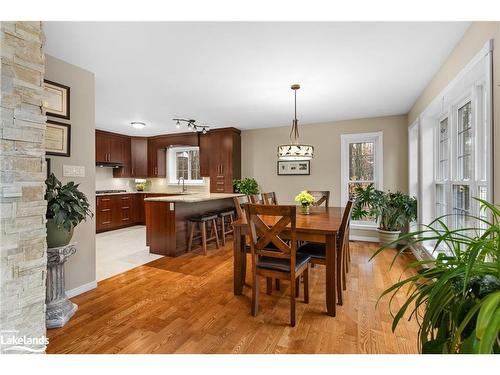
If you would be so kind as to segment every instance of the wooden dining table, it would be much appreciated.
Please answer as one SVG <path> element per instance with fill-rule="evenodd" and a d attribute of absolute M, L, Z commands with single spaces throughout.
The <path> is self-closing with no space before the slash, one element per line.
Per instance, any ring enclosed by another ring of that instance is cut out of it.
<path fill-rule="evenodd" d="M 336 271 L 337 253 L 336 249 L 337 241 L 337 236 L 342 219 L 344 207 L 311 207 L 309 216 L 302 214 L 300 208 L 297 208 L 296 229 L 296 237 L 297 241 L 306 241 L 326 244 L 326 298 L 327 314 L 334 317 L 336 313 Z M 246 244 L 246 236 L 249 232 L 246 216 L 233 221 L 234 231 L 234 241 L 233 245 L 234 265 L 234 295 L 241 295 L 245 284 L 246 268 L 247 259 L 246 255 L 249 248 Z M 262 220 L 269 225 L 273 225 L 279 218 L 262 216 Z M 285 239 L 290 239 L 290 231 L 285 231 L 279 236 Z"/>

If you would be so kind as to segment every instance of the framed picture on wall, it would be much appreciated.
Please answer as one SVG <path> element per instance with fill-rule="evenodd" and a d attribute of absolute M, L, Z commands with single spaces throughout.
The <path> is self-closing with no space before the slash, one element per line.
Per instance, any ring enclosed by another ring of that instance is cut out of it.
<path fill-rule="evenodd" d="M 310 160 L 304 161 L 277 161 L 277 175 L 310 175 Z"/>
<path fill-rule="evenodd" d="M 54 82 L 48 80 L 44 80 L 44 88 L 43 107 L 45 111 L 48 116 L 56 117 L 69 120 L 70 118 L 70 87 Z"/>
<path fill-rule="evenodd" d="M 48 178 L 50 176 L 51 172 L 51 159 L 49 158 L 45 158 L 46 164 L 46 177 Z"/>
<path fill-rule="evenodd" d="M 45 149 L 47 155 L 61 156 L 70 157 L 71 130 L 71 125 L 58 122 L 50 120 L 47 120 L 45 136 Z"/>

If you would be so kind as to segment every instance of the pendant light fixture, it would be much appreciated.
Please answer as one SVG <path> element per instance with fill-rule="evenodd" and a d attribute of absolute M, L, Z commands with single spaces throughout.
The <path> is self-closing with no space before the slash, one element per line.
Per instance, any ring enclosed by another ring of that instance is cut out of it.
<path fill-rule="evenodd" d="M 278 146 L 278 160 L 308 160 L 313 159 L 314 147 L 310 145 L 304 145 L 299 143 L 299 136 L 297 114 L 297 109 L 296 98 L 297 90 L 301 88 L 299 84 L 293 84 L 290 88 L 294 91 L 295 103 L 295 117 L 292 124 L 292 128 L 290 134 L 290 143 L 285 145 Z"/>

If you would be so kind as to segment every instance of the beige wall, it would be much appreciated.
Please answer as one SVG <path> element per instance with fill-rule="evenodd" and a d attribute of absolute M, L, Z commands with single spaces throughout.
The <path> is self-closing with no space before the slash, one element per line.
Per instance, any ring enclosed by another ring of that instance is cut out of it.
<path fill-rule="evenodd" d="M 95 119 L 94 106 L 95 102 L 94 87 L 94 74 L 46 54 L 46 69 L 45 78 L 71 87 L 70 120 L 53 119 L 54 120 L 71 124 L 71 157 L 61 157 L 49 156 L 51 160 L 51 170 L 64 183 L 72 180 L 80 184 L 80 189 L 87 197 L 91 205 L 91 209 L 95 214 Z M 76 227 L 73 241 L 77 242 L 77 253 L 70 258 L 66 264 L 66 290 L 70 290 L 96 281 L 95 270 L 95 219 L 89 219 Z M 85 177 L 81 178 L 71 177 L 62 177 L 63 165 L 77 165 L 85 167 Z"/>
<path fill-rule="evenodd" d="M 242 131 L 242 177 L 254 177 L 261 187 L 262 191 L 276 191 L 279 202 L 285 204 L 294 203 L 293 199 L 296 194 L 304 189 L 317 190 L 331 190 L 331 205 L 335 206 L 340 204 L 341 155 L 340 150 L 340 134 L 374 132 L 383 131 L 384 171 L 384 189 L 407 191 L 408 187 L 407 163 L 407 116 L 384 117 L 343 121 L 321 124 L 300 125 L 301 142 L 315 146 L 315 153 L 314 158 L 311 162 L 311 174 L 307 176 L 278 176 L 276 170 L 277 159 L 276 150 L 278 145 L 288 142 L 289 138 L 290 127 L 271 128 Z"/>
<path fill-rule="evenodd" d="M 408 117 L 408 124 L 413 123 L 418 116 L 448 84 L 469 62 L 480 50 L 489 39 L 494 39 L 493 64 L 493 96 L 494 104 L 493 127 L 494 145 L 500 144 L 500 42 L 500 22 L 474 22 L 469 28 L 445 62 L 422 93 L 410 111 Z M 500 153 L 493 150 L 494 166 L 493 177 L 494 191 L 494 203 L 500 204 Z"/>

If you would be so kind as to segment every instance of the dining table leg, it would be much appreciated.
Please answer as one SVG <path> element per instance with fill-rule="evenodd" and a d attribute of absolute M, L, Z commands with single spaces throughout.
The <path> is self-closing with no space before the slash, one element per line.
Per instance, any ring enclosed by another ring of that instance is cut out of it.
<path fill-rule="evenodd" d="M 330 316 L 335 317 L 336 313 L 336 271 L 336 235 L 326 235 L 326 240 L 326 296 L 327 314 Z"/>
<path fill-rule="evenodd" d="M 245 242 L 245 238 L 242 234 L 241 227 L 239 226 L 234 226 L 233 256 L 233 287 L 235 295 L 241 295 L 243 291 L 246 273 L 246 261 Z"/>

